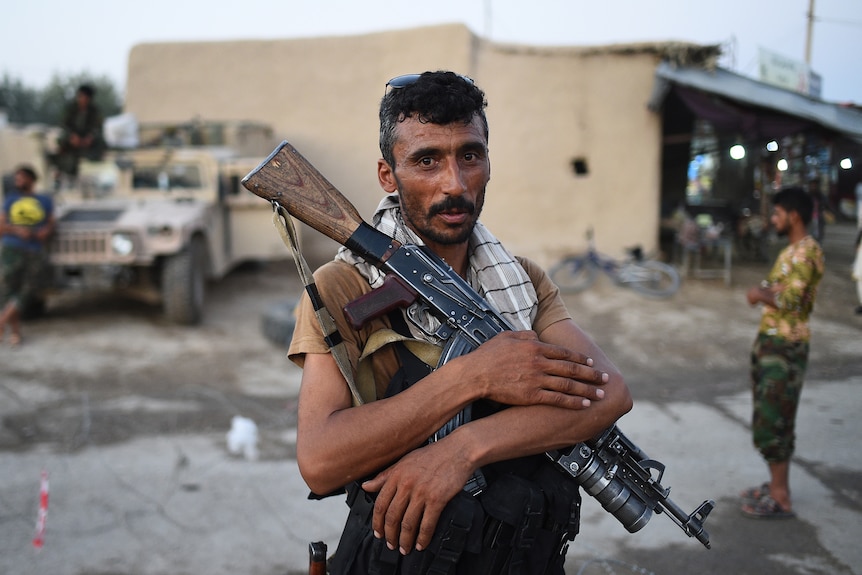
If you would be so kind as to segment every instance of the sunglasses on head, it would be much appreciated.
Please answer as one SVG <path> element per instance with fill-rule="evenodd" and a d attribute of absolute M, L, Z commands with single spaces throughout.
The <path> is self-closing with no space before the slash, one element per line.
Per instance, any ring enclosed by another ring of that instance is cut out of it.
<path fill-rule="evenodd" d="M 406 74 L 404 75 L 396 76 L 388 81 L 385 86 L 385 94 L 392 90 L 403 88 L 416 82 L 421 76 L 421 74 Z M 472 85 L 474 82 L 470 77 L 459 74 L 459 77 Z"/>

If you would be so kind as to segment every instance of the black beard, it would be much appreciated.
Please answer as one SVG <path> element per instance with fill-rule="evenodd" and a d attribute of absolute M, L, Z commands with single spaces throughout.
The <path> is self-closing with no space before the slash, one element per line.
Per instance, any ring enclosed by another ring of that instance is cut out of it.
<path fill-rule="evenodd" d="M 442 245 L 454 245 L 461 244 L 470 239 L 475 223 L 482 212 L 482 208 L 461 196 L 448 196 L 441 202 L 429 207 L 427 212 L 420 214 L 411 212 L 407 204 L 401 199 L 401 216 L 410 227 L 427 241 Z M 425 226 L 434 216 L 448 210 L 462 210 L 474 217 L 474 225 L 467 228 L 462 229 L 454 236 L 444 231 L 440 232 L 433 229 L 430 224 Z"/>
<path fill-rule="evenodd" d="M 408 211 L 402 209 L 402 216 L 405 221 L 414 231 L 424 238 L 426 242 L 432 242 L 441 245 L 456 245 L 465 242 L 470 238 L 474 225 L 463 229 L 456 235 L 452 235 L 444 233 L 439 233 L 430 226 L 424 226 L 421 222 L 417 222 Z M 429 214 L 423 221 L 428 221 L 436 214 L 451 208 L 441 208 L 437 205 L 430 209 Z M 475 206 L 470 212 L 472 215 L 475 211 Z"/>

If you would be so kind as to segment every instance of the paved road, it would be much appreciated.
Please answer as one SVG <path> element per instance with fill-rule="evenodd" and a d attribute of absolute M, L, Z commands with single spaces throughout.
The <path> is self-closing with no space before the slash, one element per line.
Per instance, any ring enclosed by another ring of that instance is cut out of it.
<path fill-rule="evenodd" d="M 210 315 L 203 327 L 192 331 L 165 325 L 146 307 L 117 303 L 61 307 L 30 327 L 28 345 L 16 352 L 0 349 L 0 573 L 66 575 L 284 575 L 304 572 L 309 540 L 337 541 L 346 509 L 340 498 L 310 503 L 292 457 L 299 372 L 258 331 L 260 308 L 297 291 L 296 277 L 287 268 L 273 267 L 236 273 L 214 291 Z M 765 479 L 765 467 L 750 445 L 746 358 L 757 325 L 757 311 L 744 304 L 744 289 L 765 274 L 768 263 L 736 262 L 730 289 L 719 280 L 688 280 L 674 299 L 656 302 L 603 283 L 586 293 L 566 298 L 572 313 L 621 366 L 636 398 L 636 407 L 619 425 L 645 452 L 668 466 L 663 480 L 676 504 L 689 512 L 706 497 L 718 503 L 707 523 L 714 549 L 706 550 L 663 516 L 656 516 L 642 531 L 631 535 L 593 500 L 585 497 L 582 531 L 569 552 L 569 574 L 862 574 L 862 457 L 859 453 L 862 368 L 862 317 L 853 316 L 854 292 L 848 275 L 853 232 L 849 226 L 829 227 L 824 245 L 830 262 L 815 316 L 810 368 L 800 413 L 798 447 L 791 476 L 798 519 L 772 522 L 748 520 L 739 514 L 736 491 Z M 225 438 L 231 416 L 238 414 L 254 418 L 261 428 L 261 458 L 251 461 L 227 453 Z M 40 471 L 50 473 L 50 502 L 44 548 L 31 546 L 37 515 Z"/>

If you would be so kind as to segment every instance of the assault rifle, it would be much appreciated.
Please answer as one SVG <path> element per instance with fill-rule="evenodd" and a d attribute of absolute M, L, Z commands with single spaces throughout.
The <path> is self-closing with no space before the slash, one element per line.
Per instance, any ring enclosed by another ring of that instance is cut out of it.
<path fill-rule="evenodd" d="M 285 210 L 294 217 L 353 251 L 387 275 L 387 287 L 379 288 L 348 306 L 344 314 L 355 327 L 388 310 L 418 301 L 425 312 L 438 320 L 431 332 L 424 327 L 427 334 L 445 343 L 439 365 L 471 351 L 500 332 L 513 329 L 504 319 L 436 254 L 421 246 L 403 245 L 364 222 L 355 207 L 285 140 L 267 158 L 241 182 L 251 192 Z M 665 465 L 651 459 L 613 425 L 597 438 L 545 454 L 562 470 L 569 475 L 632 533 L 642 529 L 654 513 L 665 513 L 688 535 L 710 548 L 709 535 L 703 525 L 715 502 L 708 499 L 688 515 L 668 497 L 670 490 L 660 484 Z M 455 418 L 447 425 L 454 427 L 462 423 Z"/>

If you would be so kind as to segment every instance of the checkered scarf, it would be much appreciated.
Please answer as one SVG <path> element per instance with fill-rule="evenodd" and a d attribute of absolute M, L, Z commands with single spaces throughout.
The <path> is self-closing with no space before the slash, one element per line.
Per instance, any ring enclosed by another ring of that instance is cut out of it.
<path fill-rule="evenodd" d="M 477 222 L 469 240 L 470 255 L 466 280 L 516 330 L 530 330 L 538 307 L 537 295 L 529 277 L 521 265 L 481 222 Z M 406 226 L 402 218 L 397 192 L 383 197 L 372 219 L 372 226 L 403 244 L 423 245 L 422 240 Z M 354 266 L 374 289 L 383 283 L 384 275 L 379 269 L 369 264 L 346 248 L 342 247 L 335 257 Z M 414 317 L 423 317 L 423 329 L 428 333 L 433 333 L 440 324 L 426 314 L 415 313 L 417 304 L 413 304 L 407 313 Z M 410 324 L 414 336 L 427 340 L 431 339 Z"/>

